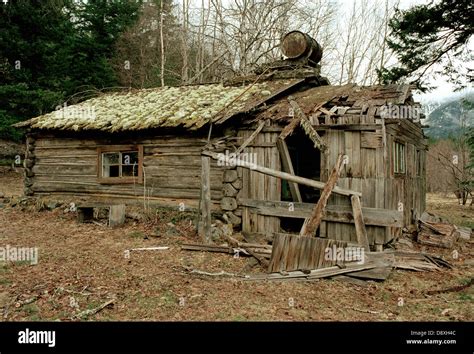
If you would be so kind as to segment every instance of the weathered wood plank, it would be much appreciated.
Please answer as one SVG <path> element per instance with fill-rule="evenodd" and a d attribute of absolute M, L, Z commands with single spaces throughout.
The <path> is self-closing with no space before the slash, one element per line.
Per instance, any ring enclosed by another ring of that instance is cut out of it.
<path fill-rule="evenodd" d="M 357 240 L 360 245 L 363 246 L 366 251 L 370 251 L 367 235 L 367 232 L 364 221 L 359 196 L 351 196 L 352 207 L 353 211 L 354 221 L 356 230 Z"/>
<path fill-rule="evenodd" d="M 334 188 L 342 168 L 343 162 L 343 156 L 344 155 L 340 154 L 326 184 L 321 193 L 321 195 L 317 203 L 312 212 L 312 215 L 304 221 L 300 234 L 301 236 L 305 236 L 310 237 L 314 236 L 317 229 L 322 219 L 322 214 L 331 193 Z"/>
<path fill-rule="evenodd" d="M 233 162 L 238 166 L 244 167 L 260 173 L 284 179 L 301 184 L 307 185 L 319 189 L 324 189 L 325 183 L 301 177 L 292 175 L 288 173 L 278 171 L 261 166 L 249 163 L 245 161 L 237 160 L 237 159 Z M 340 188 L 336 186 L 332 191 L 339 194 L 348 196 L 353 195 L 360 195 L 362 193 L 351 190 Z M 217 153 L 210 152 L 208 151 L 204 151 L 203 154 L 211 157 L 217 160 L 219 158 Z M 222 158 L 228 162 L 230 161 L 224 157 Z"/>
<path fill-rule="evenodd" d="M 204 244 L 210 243 L 211 239 L 211 216 L 210 205 L 211 199 L 210 176 L 210 157 L 202 156 L 201 163 L 202 161 L 201 187 L 201 198 L 200 202 L 201 222 L 201 227 L 199 231 L 202 241 Z"/>
<path fill-rule="evenodd" d="M 291 208 L 289 202 L 269 201 L 263 201 L 239 198 L 239 205 L 245 206 L 251 213 L 259 213 L 266 215 L 295 218 L 308 218 L 311 214 L 314 204 L 308 203 L 292 203 Z M 363 207 L 362 210 L 365 224 L 369 225 L 403 227 L 403 213 L 396 210 Z M 348 206 L 327 205 L 323 213 L 323 220 L 326 221 L 344 223 L 354 223 L 352 207 Z"/>
<path fill-rule="evenodd" d="M 249 145 L 261 131 L 265 125 L 267 123 L 264 121 L 262 121 L 251 135 L 241 144 L 235 152 L 237 154 L 238 154 L 243 151 L 245 147 Z"/>

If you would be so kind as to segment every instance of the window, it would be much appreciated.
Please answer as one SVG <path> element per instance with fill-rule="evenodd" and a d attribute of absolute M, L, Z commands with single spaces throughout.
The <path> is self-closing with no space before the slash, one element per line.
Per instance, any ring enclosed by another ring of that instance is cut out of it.
<path fill-rule="evenodd" d="M 100 183 L 141 183 L 143 179 L 142 170 L 143 150 L 142 146 L 110 146 L 106 147 L 98 148 L 98 175 Z"/>
<path fill-rule="evenodd" d="M 398 142 L 394 142 L 393 145 L 393 172 L 396 174 L 404 174 L 406 171 L 406 162 L 405 149 L 405 145 L 402 143 Z"/>

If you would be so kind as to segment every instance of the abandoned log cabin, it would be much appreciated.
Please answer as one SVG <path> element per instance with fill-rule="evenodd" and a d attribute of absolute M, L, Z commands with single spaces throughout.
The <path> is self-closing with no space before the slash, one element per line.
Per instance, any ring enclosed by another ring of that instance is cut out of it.
<path fill-rule="evenodd" d="M 417 108 L 408 85 L 387 85 L 360 87 L 355 85 L 333 86 L 319 75 L 318 55 L 291 53 L 296 47 L 285 48 L 288 58 L 249 76 L 237 78 L 225 83 L 146 89 L 104 94 L 16 125 L 27 129 L 25 165 L 25 194 L 83 203 L 140 204 L 192 208 L 198 208 L 203 195 L 209 195 L 211 211 L 222 215 L 246 235 L 260 240 L 267 239 L 278 233 L 298 231 L 309 216 L 340 154 L 344 155 L 344 163 L 335 187 L 327 202 L 316 236 L 348 241 L 357 241 L 353 210 L 350 196 L 355 193 L 360 197 L 367 238 L 371 245 L 382 245 L 390 242 L 400 229 L 425 210 L 425 159 L 427 144 L 420 122 L 399 110 L 408 107 Z M 204 156 L 211 157 L 209 180 L 210 186 L 203 185 L 202 164 Z M 288 174 L 303 179 L 305 184 L 288 180 Z M 233 157 L 248 162 L 241 164 L 230 163 Z M 271 174 L 259 172 L 258 167 L 271 170 Z M 398 117 L 390 112 L 401 112 Z"/>

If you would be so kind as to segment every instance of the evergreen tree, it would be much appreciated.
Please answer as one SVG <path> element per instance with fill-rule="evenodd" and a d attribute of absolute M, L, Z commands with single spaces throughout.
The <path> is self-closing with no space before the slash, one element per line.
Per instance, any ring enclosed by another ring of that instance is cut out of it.
<path fill-rule="evenodd" d="M 11 127 L 13 123 L 49 112 L 73 95 L 76 101 L 85 96 L 76 94 L 89 89 L 95 90 L 117 85 L 117 78 L 110 61 L 113 55 L 115 42 L 122 32 L 136 20 L 140 3 L 132 0 L 113 1 L 101 0 L 78 1 L 74 0 L 10 0 L 7 4 L 0 4 L 0 137 L 18 139 L 21 133 Z"/>
<path fill-rule="evenodd" d="M 404 11 L 397 10 L 394 16 L 389 23 L 391 33 L 387 41 L 388 46 L 397 54 L 401 66 L 388 69 L 384 68 L 378 72 L 380 80 L 384 82 L 396 82 L 407 77 L 421 89 L 425 90 L 429 88 L 423 80 L 424 76 L 435 64 L 439 64 L 443 67 L 442 74 L 446 75 L 448 79 L 460 87 L 464 86 L 467 77 L 467 81 L 472 82 L 474 77 L 470 69 L 464 64 L 473 59 L 472 53 L 466 50 L 468 41 L 472 39 L 474 31 L 474 6 L 472 0 L 442 0 L 436 3 L 432 1 L 426 5 L 419 5 Z"/>

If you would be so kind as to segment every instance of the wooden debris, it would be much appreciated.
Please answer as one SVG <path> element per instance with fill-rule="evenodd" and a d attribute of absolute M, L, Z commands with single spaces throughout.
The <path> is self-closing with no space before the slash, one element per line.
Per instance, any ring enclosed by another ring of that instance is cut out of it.
<path fill-rule="evenodd" d="M 289 95 L 288 100 L 295 114 L 297 119 L 299 119 L 300 125 L 303 129 L 307 136 L 311 139 L 314 144 L 314 146 L 323 152 L 327 149 L 327 146 L 323 140 L 312 126 L 308 118 L 301 109 L 295 100 Z"/>
<path fill-rule="evenodd" d="M 317 203 L 312 212 L 311 216 L 304 221 L 300 234 L 301 236 L 305 236 L 310 237 L 315 236 L 316 231 L 320 224 L 322 220 L 323 211 L 331 194 L 331 193 L 335 186 L 342 168 L 343 162 L 343 155 L 339 154 L 335 165 L 332 171 Z"/>
<path fill-rule="evenodd" d="M 288 136 L 292 134 L 294 130 L 300 123 L 301 118 L 293 118 L 289 124 L 284 127 L 279 136 L 279 139 L 283 140 Z"/>
<path fill-rule="evenodd" d="M 456 231 L 457 234 L 458 232 L 458 238 L 467 241 L 469 241 L 473 232 L 472 229 L 471 229 L 467 227 L 460 227 L 455 225 Z"/>
<path fill-rule="evenodd" d="M 108 306 L 114 303 L 115 300 L 113 299 L 104 303 L 96 308 L 83 311 L 78 314 L 74 315 L 72 319 L 84 319 L 99 312 Z"/>
<path fill-rule="evenodd" d="M 364 310 L 356 308 L 352 308 L 352 310 L 359 312 L 374 314 L 379 314 L 380 312 L 378 311 Z"/>
<path fill-rule="evenodd" d="M 252 245 L 250 244 L 242 243 L 237 240 L 231 236 L 230 235 L 226 235 L 226 237 L 232 245 L 239 247 L 242 247 L 245 251 L 256 259 L 259 263 L 265 267 L 269 267 L 269 262 L 261 255 L 260 255 L 256 252 L 261 251 L 261 250 L 260 246 L 253 249 L 252 248 L 247 246 L 247 247 L 244 245 Z"/>
<path fill-rule="evenodd" d="M 422 244 L 439 247 L 448 248 L 452 248 L 459 234 L 455 232 L 456 230 L 455 226 L 451 224 L 447 223 L 431 222 L 426 222 L 419 219 L 419 226 L 420 230 L 417 237 L 417 241 Z"/>
<path fill-rule="evenodd" d="M 365 252 L 364 254 L 365 262 L 377 265 L 375 268 L 367 270 L 351 273 L 347 273 L 346 276 L 358 279 L 368 280 L 383 281 L 389 276 L 395 264 L 395 256 L 393 251 L 387 251 L 383 252 Z"/>
<path fill-rule="evenodd" d="M 223 246 L 210 245 L 192 244 L 182 244 L 181 247 L 182 250 L 197 251 L 202 251 L 222 253 L 243 255 L 250 256 L 249 249 L 253 253 L 257 254 L 259 257 L 270 258 L 271 254 L 271 249 L 260 247 L 250 247 L 246 246 L 245 248 L 240 247 L 236 248 L 237 247 Z"/>
<path fill-rule="evenodd" d="M 416 252 L 409 252 L 395 251 L 395 268 L 400 269 L 410 270 L 417 271 L 425 271 L 440 270 L 444 267 L 452 269 L 452 265 L 448 262 L 437 256 Z"/>
<path fill-rule="evenodd" d="M 165 246 L 157 246 L 159 247 L 155 247 L 139 248 L 134 248 L 127 251 L 150 251 L 163 250 L 167 250 L 171 247 Z"/>
<path fill-rule="evenodd" d="M 227 273 L 229 272 L 222 271 L 215 273 L 208 272 L 197 270 L 192 270 L 191 269 L 190 274 L 196 274 L 210 276 L 225 276 L 234 277 L 237 275 L 233 273 Z"/>
<path fill-rule="evenodd" d="M 336 266 L 308 271 L 308 272 L 299 271 L 295 271 L 287 272 L 283 275 L 279 273 L 263 274 L 249 276 L 246 280 L 314 280 L 353 272 L 375 268 L 377 266 L 374 264 L 365 264 L 361 265 L 355 264 L 350 264 L 343 268 Z"/>
<path fill-rule="evenodd" d="M 272 253 L 268 269 L 269 273 L 282 271 L 305 270 L 309 270 L 332 266 L 339 263 L 344 265 L 344 262 L 336 259 L 326 259 L 326 249 L 332 251 L 334 246 L 336 249 L 343 250 L 348 244 L 343 241 L 310 237 L 298 236 L 294 236 L 276 235 L 273 242 Z"/>
<path fill-rule="evenodd" d="M 351 200 L 354 218 L 354 222 L 356 231 L 357 241 L 366 251 L 370 251 L 367 233 L 362 213 L 361 203 L 359 197 L 354 195 L 355 196 L 351 196 Z"/>

